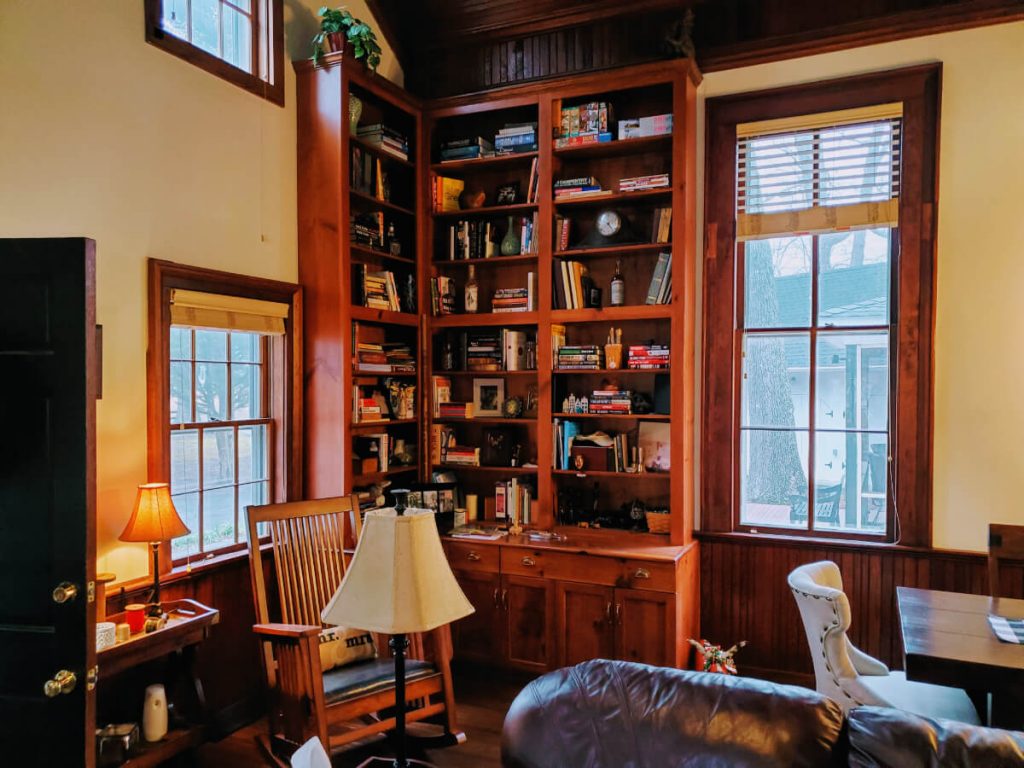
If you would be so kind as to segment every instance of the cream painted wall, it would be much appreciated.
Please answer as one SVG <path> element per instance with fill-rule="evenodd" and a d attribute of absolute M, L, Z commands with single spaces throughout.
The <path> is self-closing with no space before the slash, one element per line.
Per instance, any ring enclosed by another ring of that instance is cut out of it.
<path fill-rule="evenodd" d="M 1024 379 L 1024 217 L 1021 203 L 1024 168 L 1024 23 L 1012 23 L 896 42 L 706 75 L 700 90 L 698 125 L 704 126 L 704 99 L 715 96 L 937 61 L 943 62 L 938 230 L 936 348 L 935 352 L 934 543 L 936 547 L 984 551 L 988 522 L 1024 523 L 1024 446 L 1024 399 L 1018 391 Z M 703 169 L 703 141 L 701 136 L 699 169 Z"/>
<path fill-rule="evenodd" d="M 114 571 L 121 581 L 148 573 L 147 547 L 116 541 L 131 511 L 136 485 L 146 480 L 146 259 L 152 257 L 289 281 L 297 280 L 295 76 L 286 62 L 286 108 L 277 107 L 144 42 L 143 5 L 139 0 L 87 0 L 63 4 L 57 15 L 37 0 L 1 0 L 0 19 L 0 236 L 88 236 L 97 240 L 97 320 L 104 325 L 104 399 L 97 405 L 98 505 L 98 569 Z M 320 0 L 285 0 L 286 61 L 308 55 Z M 403 75 L 386 45 L 381 73 L 400 83 Z M 346 3 L 354 14 L 374 23 L 363 1 Z"/>

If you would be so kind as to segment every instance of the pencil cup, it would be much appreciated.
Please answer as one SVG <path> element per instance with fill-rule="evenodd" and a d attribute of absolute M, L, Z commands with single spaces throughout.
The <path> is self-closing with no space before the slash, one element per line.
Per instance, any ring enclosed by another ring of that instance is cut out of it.
<path fill-rule="evenodd" d="M 604 346 L 605 352 L 606 367 L 609 369 L 619 369 L 622 365 L 622 344 L 607 344 Z"/>

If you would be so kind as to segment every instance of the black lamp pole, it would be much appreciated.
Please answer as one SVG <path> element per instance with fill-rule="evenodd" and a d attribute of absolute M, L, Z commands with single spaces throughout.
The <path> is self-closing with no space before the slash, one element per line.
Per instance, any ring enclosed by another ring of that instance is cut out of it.
<path fill-rule="evenodd" d="M 388 642 L 394 658 L 395 668 L 396 720 L 396 736 L 394 768 L 408 768 L 406 753 L 406 733 L 405 710 L 406 706 L 405 691 L 405 657 L 408 646 L 408 640 L 406 634 L 394 634 Z M 408 489 L 396 489 L 391 492 L 395 499 L 395 505 L 396 515 L 402 516 L 407 507 Z"/>

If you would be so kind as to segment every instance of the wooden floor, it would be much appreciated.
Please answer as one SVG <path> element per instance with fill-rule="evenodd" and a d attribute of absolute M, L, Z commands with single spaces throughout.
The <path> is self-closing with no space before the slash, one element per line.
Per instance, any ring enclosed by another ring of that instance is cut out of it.
<path fill-rule="evenodd" d="M 512 701 L 531 677 L 497 673 L 493 670 L 456 669 L 455 680 L 459 724 L 468 737 L 466 743 L 448 749 L 428 751 L 425 755 L 409 755 L 427 760 L 438 768 L 497 768 L 500 764 L 500 736 L 505 714 Z M 219 742 L 203 746 L 199 752 L 199 765 L 203 768 L 224 768 L 266 765 L 255 739 L 266 731 L 266 720 L 261 720 L 232 734 Z M 354 768 L 369 757 L 376 755 L 390 755 L 386 742 L 380 741 L 367 747 L 355 749 L 342 753 L 333 760 L 333 768 Z"/>

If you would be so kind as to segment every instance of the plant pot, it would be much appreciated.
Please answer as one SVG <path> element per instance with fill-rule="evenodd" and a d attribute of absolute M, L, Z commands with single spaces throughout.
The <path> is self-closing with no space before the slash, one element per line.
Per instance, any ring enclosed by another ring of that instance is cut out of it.
<path fill-rule="evenodd" d="M 344 32 L 335 32 L 326 34 L 326 43 L 329 52 L 344 52 L 346 45 L 346 37 Z"/>

